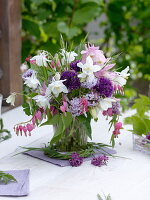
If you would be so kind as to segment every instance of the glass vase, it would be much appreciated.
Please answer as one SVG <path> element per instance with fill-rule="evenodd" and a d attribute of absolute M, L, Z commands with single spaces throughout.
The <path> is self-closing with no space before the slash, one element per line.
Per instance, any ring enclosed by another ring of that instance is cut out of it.
<path fill-rule="evenodd" d="M 149 155 L 150 155 L 150 140 L 146 139 L 146 137 L 141 136 L 134 134 L 133 135 L 133 149 L 136 150 L 140 151 Z"/>
<path fill-rule="evenodd" d="M 84 149 L 85 149 L 87 142 L 87 136 L 85 127 L 78 119 L 74 118 L 72 122 L 68 128 L 66 128 L 63 134 L 63 135 L 60 140 L 56 143 L 55 142 L 55 147 L 58 151 L 63 152 L 67 152 L 78 151 Z M 53 125 L 54 135 L 56 132 L 58 127 L 57 123 L 54 127 Z"/>

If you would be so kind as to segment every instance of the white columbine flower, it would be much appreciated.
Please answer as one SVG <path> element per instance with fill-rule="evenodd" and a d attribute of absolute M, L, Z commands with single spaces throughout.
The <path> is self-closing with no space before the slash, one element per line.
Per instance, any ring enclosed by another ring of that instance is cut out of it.
<path fill-rule="evenodd" d="M 116 102 L 116 100 L 112 98 L 103 98 L 105 99 L 101 99 L 99 102 L 99 108 L 102 110 L 107 110 L 107 109 L 112 107 L 112 102 Z"/>
<path fill-rule="evenodd" d="M 13 93 L 8 97 L 7 96 L 6 102 L 12 104 L 10 105 L 15 106 L 14 103 L 15 103 L 16 93 L 15 92 Z"/>
<path fill-rule="evenodd" d="M 31 58 L 30 61 L 35 61 L 38 66 L 43 66 L 47 67 L 49 65 L 46 63 L 51 61 L 47 59 L 46 56 L 47 56 L 45 52 L 43 52 Z"/>
<path fill-rule="evenodd" d="M 38 95 L 34 97 L 31 99 L 35 100 L 37 105 L 41 108 L 46 109 L 47 107 L 50 108 L 50 103 L 49 102 L 50 98 L 46 96 L 40 95 Z"/>
<path fill-rule="evenodd" d="M 48 85 L 46 92 L 46 95 L 50 95 L 49 94 L 53 93 L 55 97 L 58 97 L 59 93 L 64 92 L 64 93 L 68 93 L 67 87 L 62 83 L 66 80 L 56 80 L 58 81 L 53 81 L 52 83 Z"/>
<path fill-rule="evenodd" d="M 93 62 L 92 58 L 89 56 L 86 58 L 86 63 L 84 64 L 80 62 L 76 65 L 82 69 L 82 73 L 77 76 L 83 79 L 84 79 L 90 76 L 90 77 L 94 77 L 94 72 L 96 72 L 100 70 L 101 70 L 102 67 L 98 65 L 94 65 Z"/>
<path fill-rule="evenodd" d="M 66 63 L 64 62 L 70 63 L 75 60 L 75 58 L 77 55 L 74 51 L 68 52 L 64 49 L 62 49 L 60 54 L 63 56 L 62 60 L 61 60 L 63 65 Z"/>
<path fill-rule="evenodd" d="M 31 77 L 27 77 L 24 83 L 24 84 L 33 89 L 36 89 L 39 84 L 40 86 L 40 83 L 38 79 L 37 80 L 36 76 L 34 72 Z"/>
<path fill-rule="evenodd" d="M 28 65 L 24 63 L 20 66 L 21 73 L 22 72 L 23 73 L 28 70 Z"/>
<path fill-rule="evenodd" d="M 129 67 L 128 65 L 125 69 L 120 72 L 116 72 L 116 74 L 113 80 L 115 83 L 120 85 L 123 86 L 126 84 L 128 76 L 130 76 L 130 73 L 128 73 L 129 71 Z"/>

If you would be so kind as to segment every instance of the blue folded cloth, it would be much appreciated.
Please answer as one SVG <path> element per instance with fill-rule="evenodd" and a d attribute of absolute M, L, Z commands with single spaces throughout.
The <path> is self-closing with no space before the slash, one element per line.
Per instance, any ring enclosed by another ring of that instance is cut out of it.
<path fill-rule="evenodd" d="M 29 194 L 29 171 L 31 170 L 27 169 L 24 169 L 26 170 L 20 170 L 4 171 L 4 172 L 9 174 L 13 176 L 17 181 L 18 182 L 9 182 L 8 184 L 0 183 L 0 196 L 25 196 Z"/>

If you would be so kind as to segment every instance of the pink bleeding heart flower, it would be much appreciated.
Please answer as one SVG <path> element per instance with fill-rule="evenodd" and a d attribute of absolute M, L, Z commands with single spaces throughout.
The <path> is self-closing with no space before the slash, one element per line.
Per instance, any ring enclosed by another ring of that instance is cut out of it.
<path fill-rule="evenodd" d="M 119 129 L 118 130 L 123 128 L 122 125 L 122 123 L 120 122 L 116 122 L 115 125 L 115 129 Z"/>
<path fill-rule="evenodd" d="M 35 124 L 36 120 L 36 118 L 37 117 L 33 116 L 32 121 L 33 124 Z"/>
<path fill-rule="evenodd" d="M 60 109 L 62 112 L 66 112 L 68 107 L 68 103 L 65 101 L 63 101 L 63 105 L 59 107 L 61 108 Z"/>
<path fill-rule="evenodd" d="M 25 126 L 23 126 L 23 131 L 25 135 L 26 137 L 27 135 L 27 127 Z"/>
<path fill-rule="evenodd" d="M 58 114 L 58 110 L 53 106 L 50 106 L 50 112 L 51 112 L 53 116 L 57 114 Z"/>
<path fill-rule="evenodd" d="M 42 115 L 41 111 L 37 111 L 35 115 L 35 117 L 38 121 L 38 118 L 40 120 L 42 116 Z"/>
<path fill-rule="evenodd" d="M 34 125 L 32 124 L 27 124 L 26 127 L 29 132 L 29 133 L 34 129 Z"/>

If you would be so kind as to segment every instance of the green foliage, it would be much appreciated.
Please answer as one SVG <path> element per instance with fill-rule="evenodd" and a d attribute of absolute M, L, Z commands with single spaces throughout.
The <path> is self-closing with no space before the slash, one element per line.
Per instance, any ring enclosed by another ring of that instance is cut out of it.
<path fill-rule="evenodd" d="M 71 0 L 73 1 L 65 0 L 56 0 L 58 1 L 50 0 L 22 0 L 22 62 L 29 55 L 34 54 L 37 49 L 47 50 L 54 54 L 57 52 L 60 47 L 59 42 L 60 38 L 60 34 L 62 34 L 65 40 L 69 42 L 73 41 L 75 45 L 78 45 L 81 39 L 85 38 L 86 34 L 84 29 L 85 25 L 94 19 L 100 14 L 102 5 L 102 0 Z"/>
<path fill-rule="evenodd" d="M 0 120 L 0 142 L 8 139 L 12 137 L 11 136 L 10 131 L 9 131 L 6 129 L 4 129 L 3 121 L 1 117 Z"/>
<path fill-rule="evenodd" d="M 4 182 L 2 183 L 7 184 L 11 181 L 16 182 L 18 181 L 11 175 L 7 173 L 5 173 L 1 171 L 0 172 L 0 182 Z"/>
<path fill-rule="evenodd" d="M 105 194 L 103 199 L 100 194 L 97 194 L 97 196 L 98 200 L 112 200 L 111 196 L 110 195 L 109 193 L 107 196 Z"/>
<path fill-rule="evenodd" d="M 91 120 L 91 115 L 88 113 L 86 118 L 84 115 L 80 115 L 78 118 L 78 120 L 82 123 L 85 128 L 87 136 L 91 139 L 92 139 L 92 135 L 91 122 L 90 124 Z"/>
<path fill-rule="evenodd" d="M 71 154 L 75 152 L 74 151 L 68 152 L 64 152 L 66 153 L 62 152 L 62 153 L 57 151 L 55 147 L 55 145 L 48 145 L 50 146 L 46 146 L 43 148 L 26 147 L 21 147 L 26 150 L 23 152 L 26 152 L 34 150 L 39 151 L 43 151 L 45 155 L 46 154 L 48 157 L 55 158 L 65 160 L 67 160 L 71 158 Z M 115 157 L 115 156 L 111 154 L 106 151 L 104 151 L 103 147 L 111 147 L 111 146 L 106 144 L 100 143 L 88 142 L 86 145 L 82 146 L 82 150 L 78 150 L 76 151 L 80 156 L 85 158 L 91 156 L 95 154 L 95 151 L 96 149 L 103 154 L 106 154 L 104 155 Z"/>
<path fill-rule="evenodd" d="M 150 1 L 142 0 L 129 0 L 131 1 L 123 0 L 109 0 L 104 5 L 101 13 L 105 14 L 106 18 L 101 22 L 100 26 L 104 28 L 104 36 L 102 45 L 108 52 L 112 46 L 115 52 L 122 52 L 125 54 L 119 58 L 119 63 L 123 66 L 129 65 L 132 69 L 132 77 L 135 78 L 143 76 L 145 78 L 150 80 L 150 69 L 149 65 L 150 61 L 150 39 L 148 35 L 150 34 L 150 25 L 149 21 L 150 15 Z"/>
<path fill-rule="evenodd" d="M 143 134 L 147 135 L 150 130 L 150 117 L 148 112 L 150 111 L 150 98 L 142 95 L 141 94 L 139 98 L 135 100 L 135 102 L 132 107 L 134 109 L 136 109 L 136 114 L 133 115 L 133 116 L 125 118 L 125 124 L 130 124 L 134 127 L 133 128 L 132 132 L 135 134 L 141 135 Z"/>

